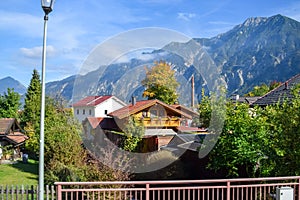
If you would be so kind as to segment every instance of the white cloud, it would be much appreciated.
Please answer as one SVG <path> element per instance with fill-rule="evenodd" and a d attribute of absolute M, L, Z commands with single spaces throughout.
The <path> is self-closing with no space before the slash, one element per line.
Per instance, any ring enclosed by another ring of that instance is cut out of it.
<path fill-rule="evenodd" d="M 28 58 L 41 58 L 42 54 L 42 47 L 40 46 L 36 47 L 30 48 L 20 48 L 20 50 L 21 54 Z M 49 45 L 46 50 L 47 56 L 53 56 L 55 53 L 55 48 L 53 46 Z"/>
<path fill-rule="evenodd" d="M 7 31 L 12 32 L 15 34 L 30 36 L 34 37 L 41 36 L 42 34 L 41 27 L 42 29 L 42 22 L 41 18 L 26 13 L 10 12 L 2 10 L 0 10 L 0 29 Z"/>
<path fill-rule="evenodd" d="M 194 13 L 183 13 L 181 12 L 177 14 L 177 18 L 180 19 L 187 21 L 190 21 L 191 19 L 196 17 L 196 14 Z"/>

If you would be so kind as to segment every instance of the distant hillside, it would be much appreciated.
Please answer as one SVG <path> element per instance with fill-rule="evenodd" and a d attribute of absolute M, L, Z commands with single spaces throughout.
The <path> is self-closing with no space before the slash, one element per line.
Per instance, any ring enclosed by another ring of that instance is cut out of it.
<path fill-rule="evenodd" d="M 300 73 L 300 23 L 287 17 L 280 15 L 276 15 L 271 17 L 261 17 L 249 18 L 243 23 L 234 27 L 233 29 L 227 32 L 211 38 L 196 38 L 195 41 L 202 46 L 201 50 L 206 52 L 225 78 L 228 88 L 228 95 L 234 93 L 242 95 L 246 93 L 256 85 L 263 83 L 269 83 L 274 80 L 282 82 L 299 73 Z M 99 69 L 84 75 L 70 77 L 61 81 L 52 82 L 47 84 L 46 93 L 52 96 L 61 96 L 70 101 L 73 96 L 74 83 L 76 87 L 76 95 L 74 101 L 88 95 L 112 94 L 119 86 L 118 94 L 124 97 L 125 101 L 132 94 L 139 96 L 143 89 L 140 85 L 140 81 L 144 77 L 137 70 L 139 66 L 152 63 L 158 59 L 162 59 L 174 64 L 174 69 L 179 82 L 183 85 L 194 75 L 196 71 L 195 67 L 184 60 L 176 54 L 168 53 L 163 55 L 159 54 L 162 50 L 152 52 L 153 57 L 158 57 L 147 60 L 132 59 L 129 63 L 115 63 L 105 67 L 104 72 L 101 68 L 99 62 Z M 199 100 L 201 93 L 201 89 L 205 83 L 206 77 L 195 76 L 195 90 L 196 96 Z M 176 52 L 185 50 L 189 51 L 192 43 L 188 42 L 183 44 L 171 44 L 166 48 Z M 201 67 L 209 70 L 211 63 L 207 62 L 203 62 Z M 189 94 L 183 94 L 183 98 L 190 96 Z M 193 57 L 193 54 L 187 56 Z"/>
<path fill-rule="evenodd" d="M 26 93 L 27 89 L 27 88 L 18 81 L 10 77 L 6 77 L 2 79 L 0 79 L 0 93 L 3 94 L 7 92 L 7 88 L 13 88 L 15 92 L 19 93 L 20 95 L 24 95 Z"/>

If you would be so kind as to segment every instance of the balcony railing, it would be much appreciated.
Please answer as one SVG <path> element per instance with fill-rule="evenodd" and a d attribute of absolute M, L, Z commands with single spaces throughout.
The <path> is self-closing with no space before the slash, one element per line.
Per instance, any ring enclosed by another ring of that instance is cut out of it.
<path fill-rule="evenodd" d="M 199 180 L 167 181 L 138 181 L 116 182 L 59 182 L 55 183 L 57 187 L 57 200 L 68 199 L 68 200 L 91 199 L 102 199 L 147 200 L 171 200 L 183 200 L 181 199 L 190 200 L 268 200 L 273 199 L 276 192 L 276 188 L 285 187 L 293 187 L 294 197 L 295 200 L 300 200 L 300 176 L 294 177 L 284 177 L 262 178 L 232 179 Z"/>
<path fill-rule="evenodd" d="M 176 127 L 180 126 L 180 119 L 178 118 L 173 117 L 175 118 L 159 117 L 152 117 L 154 118 L 147 117 L 142 119 L 143 125 L 146 127 Z"/>

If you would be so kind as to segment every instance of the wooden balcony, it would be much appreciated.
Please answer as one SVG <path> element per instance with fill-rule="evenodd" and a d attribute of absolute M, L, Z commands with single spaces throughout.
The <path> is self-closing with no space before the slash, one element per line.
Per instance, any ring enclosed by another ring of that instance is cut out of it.
<path fill-rule="evenodd" d="M 167 117 L 163 118 L 156 117 L 154 118 L 147 117 L 142 119 L 142 122 L 145 127 L 176 127 L 180 126 L 180 119 L 176 117 L 168 118 Z"/>

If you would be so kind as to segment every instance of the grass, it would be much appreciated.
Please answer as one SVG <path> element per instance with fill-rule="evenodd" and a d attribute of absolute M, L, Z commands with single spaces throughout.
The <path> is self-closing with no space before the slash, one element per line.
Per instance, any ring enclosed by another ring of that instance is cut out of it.
<path fill-rule="evenodd" d="M 28 159 L 28 163 L 24 163 L 21 161 L 16 162 L 18 163 L 12 164 L 0 164 L 0 185 L 37 185 L 38 183 L 38 162 L 33 160 Z"/>

